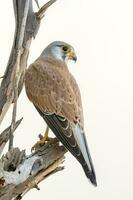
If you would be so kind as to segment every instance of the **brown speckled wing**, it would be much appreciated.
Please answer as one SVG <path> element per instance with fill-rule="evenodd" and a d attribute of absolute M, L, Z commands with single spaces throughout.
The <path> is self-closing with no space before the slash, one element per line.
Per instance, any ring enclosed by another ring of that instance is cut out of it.
<path fill-rule="evenodd" d="M 25 79 L 25 83 L 26 91 L 27 95 L 34 105 L 36 106 L 43 112 L 55 113 L 56 114 L 64 117 L 70 121 L 73 122 L 79 122 L 82 127 L 83 127 L 83 120 L 82 107 L 80 93 L 77 85 L 76 82 L 73 77 L 68 70 L 67 66 L 63 62 L 50 59 L 39 59 L 31 65 L 29 67 L 26 73 Z"/>

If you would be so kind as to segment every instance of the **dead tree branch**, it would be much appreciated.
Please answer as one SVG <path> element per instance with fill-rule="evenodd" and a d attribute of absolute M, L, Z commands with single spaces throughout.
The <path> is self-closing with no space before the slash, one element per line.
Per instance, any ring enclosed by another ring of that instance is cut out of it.
<path fill-rule="evenodd" d="M 4 148 L 10 137 L 10 134 L 11 126 L 10 126 L 4 130 L 0 135 L 0 157 L 2 153 Z M 16 122 L 14 128 L 14 132 L 16 129 L 20 124 L 23 118 L 22 118 Z"/>
<path fill-rule="evenodd" d="M 27 192 L 33 188 L 39 189 L 38 184 L 39 183 L 43 180 L 50 175 L 63 169 L 63 167 L 59 167 L 59 165 L 63 163 L 64 159 L 64 154 L 66 153 L 66 149 L 62 146 L 59 146 L 59 143 L 57 139 L 51 139 L 48 143 L 29 156 L 25 156 L 25 151 L 21 151 L 17 148 L 13 149 L 4 156 L 2 158 L 0 162 L 0 200 L 8 200 L 22 198 Z"/>
<path fill-rule="evenodd" d="M 43 18 L 46 11 L 51 5 L 57 1 L 58 0 L 51 0 L 48 2 L 40 8 L 40 9 L 36 14 L 37 18 L 41 20 Z"/>
<path fill-rule="evenodd" d="M 56 0 L 51 0 L 41 7 L 37 13 L 33 11 L 32 0 L 13 0 L 14 10 L 15 19 L 16 25 L 13 44 L 6 70 L 1 83 L 0 90 L 0 124 L 5 116 L 11 104 L 14 103 L 13 108 L 11 125 L 0 134 L 0 196 L 0 200 L 21 199 L 27 192 L 33 188 L 39 189 L 37 184 L 50 175 L 54 173 L 63 169 L 64 168 L 59 166 L 64 160 L 64 154 L 66 153 L 66 149 L 62 146 L 60 146 L 57 139 L 52 139 L 43 146 L 38 148 L 35 152 L 28 156 L 25 154 L 25 150 L 20 151 L 19 148 L 13 148 L 13 134 L 15 130 L 19 125 L 23 119 L 16 121 L 17 107 L 17 101 L 23 87 L 25 71 L 27 66 L 27 61 L 30 47 L 32 40 L 36 35 L 39 29 L 41 20 L 43 18 L 46 11 Z M 10 139 L 9 150 L 5 155 L 2 154 L 6 144 Z M 39 8 L 38 0 L 35 0 L 38 6 Z"/>
<path fill-rule="evenodd" d="M 19 35 L 17 45 L 16 44 L 17 52 L 16 61 L 14 67 L 14 76 L 12 84 L 13 88 L 14 98 L 14 102 L 12 118 L 11 127 L 10 137 L 9 144 L 9 151 L 12 147 L 13 149 L 13 134 L 16 121 L 17 107 L 18 90 L 18 86 L 21 75 L 21 73 L 24 71 L 21 71 L 21 65 L 20 63 L 21 61 L 22 47 L 24 35 L 26 24 L 28 13 L 30 0 L 27 0 L 25 3 L 25 5 L 23 15 L 22 21 L 21 23 Z"/>

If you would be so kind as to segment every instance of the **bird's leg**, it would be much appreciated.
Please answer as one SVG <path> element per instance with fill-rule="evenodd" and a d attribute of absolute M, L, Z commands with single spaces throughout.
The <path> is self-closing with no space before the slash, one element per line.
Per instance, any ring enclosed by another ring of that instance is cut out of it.
<path fill-rule="evenodd" d="M 49 128 L 48 125 L 45 131 L 44 135 L 43 137 L 40 133 L 39 137 L 40 139 L 31 149 L 31 151 L 36 150 L 39 146 L 43 146 L 45 143 L 45 142 L 49 140 L 48 134 L 49 132 Z"/>
<path fill-rule="evenodd" d="M 41 145 L 46 144 L 44 143 L 49 140 L 48 139 L 49 128 L 48 125 L 45 131 L 44 136 L 40 135 L 39 136 L 40 139 L 39 144 Z"/>

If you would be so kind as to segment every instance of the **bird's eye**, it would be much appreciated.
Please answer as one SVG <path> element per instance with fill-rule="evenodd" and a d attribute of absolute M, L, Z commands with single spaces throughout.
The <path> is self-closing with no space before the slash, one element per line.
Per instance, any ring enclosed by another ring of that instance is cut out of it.
<path fill-rule="evenodd" d="M 65 51 L 65 53 L 68 49 L 68 47 L 67 46 L 63 46 L 63 51 Z"/>

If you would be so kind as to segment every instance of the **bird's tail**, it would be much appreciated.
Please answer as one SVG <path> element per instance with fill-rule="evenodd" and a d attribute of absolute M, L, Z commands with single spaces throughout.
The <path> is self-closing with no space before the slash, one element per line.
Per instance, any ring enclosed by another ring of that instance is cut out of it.
<path fill-rule="evenodd" d="M 70 125 L 66 119 L 62 117 L 58 116 L 54 114 L 48 115 L 50 114 L 42 113 L 36 106 L 36 108 L 41 115 L 44 119 L 49 127 L 60 141 L 73 155 L 80 163 L 82 166 L 86 175 L 91 182 L 94 186 L 97 186 L 96 177 L 92 161 L 87 143 L 83 129 L 81 128 L 79 124 L 76 124 L 72 129 L 69 127 Z M 70 132 L 71 130 L 72 132 L 72 133 Z"/>
<path fill-rule="evenodd" d="M 89 149 L 87 143 L 87 141 L 85 135 L 83 131 L 80 127 L 80 126 L 77 125 L 76 130 L 74 132 L 75 138 L 82 153 L 82 156 L 78 157 L 80 158 L 77 158 L 81 164 L 87 177 L 91 182 L 94 186 L 97 186 L 97 184 L 95 172 L 92 160 Z"/>

